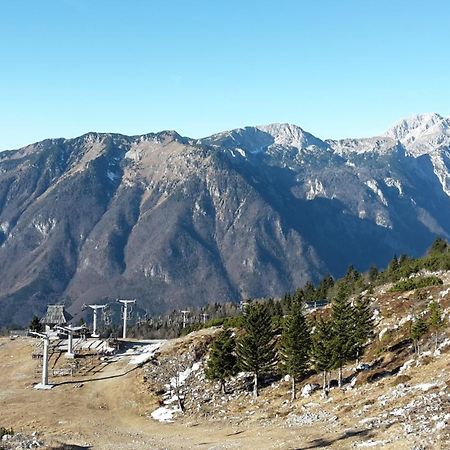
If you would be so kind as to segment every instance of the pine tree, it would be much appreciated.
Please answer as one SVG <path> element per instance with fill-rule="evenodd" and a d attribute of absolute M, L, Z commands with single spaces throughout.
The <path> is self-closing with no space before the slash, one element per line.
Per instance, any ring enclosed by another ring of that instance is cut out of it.
<path fill-rule="evenodd" d="M 390 261 L 388 266 L 387 273 L 390 280 L 395 281 L 397 280 L 397 274 L 396 274 L 399 268 L 399 262 L 396 255 L 394 255 L 393 259 Z"/>
<path fill-rule="evenodd" d="M 270 314 L 271 314 L 272 317 L 274 314 L 275 302 L 273 298 L 271 297 L 266 300 L 266 304 Z"/>
<path fill-rule="evenodd" d="M 309 354 L 311 347 L 311 339 L 309 327 L 303 314 L 301 303 L 296 301 L 292 306 L 290 315 L 286 318 L 283 329 L 280 346 L 281 366 L 283 373 L 290 375 L 292 383 L 291 400 L 294 401 L 296 396 L 296 384 L 299 378 L 304 377 L 309 367 Z"/>
<path fill-rule="evenodd" d="M 334 285 L 334 279 L 330 276 L 332 275 L 326 275 L 319 284 L 316 290 L 316 300 L 322 300 L 327 298 L 328 292 Z"/>
<path fill-rule="evenodd" d="M 305 297 L 304 292 L 302 289 L 298 288 L 295 292 L 292 298 L 290 306 L 288 311 L 286 315 L 291 315 L 292 313 L 293 307 L 294 309 L 297 304 L 301 304 L 303 305 L 306 301 Z"/>
<path fill-rule="evenodd" d="M 281 300 L 281 304 L 283 312 L 283 314 L 289 314 L 291 306 L 292 300 L 292 298 L 291 294 L 288 293 L 287 292 Z"/>
<path fill-rule="evenodd" d="M 274 309 L 273 313 L 275 317 L 283 317 L 283 310 L 281 304 L 281 302 L 277 300 L 274 304 Z"/>
<path fill-rule="evenodd" d="M 437 350 L 438 344 L 438 336 L 439 332 L 444 326 L 445 322 L 442 316 L 442 309 L 440 305 L 436 301 L 432 301 L 429 305 L 428 309 L 429 313 L 428 321 L 428 325 L 431 331 L 433 331 L 435 340 L 435 351 Z"/>
<path fill-rule="evenodd" d="M 344 277 L 344 281 L 349 285 L 351 285 L 355 283 L 360 277 L 361 276 L 357 270 L 355 269 L 353 265 L 350 265 L 348 268 L 346 273 Z"/>
<path fill-rule="evenodd" d="M 448 251 L 449 247 L 448 243 L 442 238 L 441 237 L 437 237 L 432 244 L 428 251 L 428 254 L 442 254 Z"/>
<path fill-rule="evenodd" d="M 30 331 L 38 332 L 42 331 L 43 328 L 41 323 L 40 322 L 39 318 L 35 315 L 34 315 L 30 323 L 29 327 Z"/>
<path fill-rule="evenodd" d="M 343 365 L 355 355 L 355 337 L 353 319 L 353 310 L 348 299 L 347 291 L 344 289 L 340 289 L 337 295 L 332 302 L 332 308 L 331 317 L 333 333 L 333 340 L 332 344 L 334 355 L 334 360 L 339 371 L 338 376 L 338 384 L 340 388 L 342 385 L 342 373 Z"/>
<path fill-rule="evenodd" d="M 323 376 L 323 390 L 325 390 L 327 386 L 327 377 L 329 373 L 333 368 L 335 364 L 334 359 L 334 354 L 332 345 L 333 335 L 331 320 L 324 320 L 321 316 L 314 321 L 311 348 L 311 360 L 314 367 L 317 372 L 322 372 Z"/>
<path fill-rule="evenodd" d="M 369 280 L 371 283 L 375 281 L 378 277 L 379 276 L 379 272 L 376 266 L 372 265 L 369 270 L 368 274 Z"/>
<path fill-rule="evenodd" d="M 218 334 L 218 335 L 211 346 L 209 358 L 207 363 L 206 376 L 209 379 L 219 381 L 221 386 L 221 392 L 225 394 L 225 387 L 226 379 L 236 374 L 237 372 L 237 358 L 235 354 L 236 344 L 234 337 L 230 329 L 226 328 Z"/>
<path fill-rule="evenodd" d="M 414 344 L 415 350 L 418 356 L 420 355 L 420 341 L 424 334 L 426 334 L 426 333 L 428 329 L 426 321 L 421 317 L 415 317 L 415 318 L 411 326 L 411 330 L 410 334 Z"/>
<path fill-rule="evenodd" d="M 254 377 L 254 387 L 253 392 L 255 397 L 258 396 L 258 384 L 260 375 L 270 370 L 276 364 L 276 359 L 274 335 L 271 324 L 271 317 L 266 305 L 263 303 L 251 303 L 245 308 L 243 320 L 243 336 L 238 340 L 236 348 L 240 367 L 246 371 L 252 372 Z"/>
<path fill-rule="evenodd" d="M 311 302 L 315 300 L 316 300 L 316 291 L 313 284 L 309 281 L 308 280 L 303 289 L 303 297 L 305 302 Z"/>
<path fill-rule="evenodd" d="M 374 322 L 373 317 L 373 313 L 370 307 L 369 299 L 358 296 L 353 306 L 354 339 L 357 362 L 359 364 L 359 359 L 362 354 L 364 347 L 368 340 L 373 337 Z"/>

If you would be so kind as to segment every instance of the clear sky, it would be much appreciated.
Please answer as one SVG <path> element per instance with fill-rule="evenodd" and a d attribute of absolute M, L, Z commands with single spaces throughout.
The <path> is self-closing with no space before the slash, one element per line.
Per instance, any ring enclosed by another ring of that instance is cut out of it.
<path fill-rule="evenodd" d="M 134 134 L 171 129 L 192 137 L 202 137 L 225 129 L 275 122 L 292 122 L 322 138 L 359 137 L 379 134 L 399 119 L 421 112 L 435 112 L 450 116 L 450 2 L 446 0 L 80 0 L 0 0 L 0 149 L 16 148 L 48 137 L 73 137 L 89 131 L 107 131 Z"/>

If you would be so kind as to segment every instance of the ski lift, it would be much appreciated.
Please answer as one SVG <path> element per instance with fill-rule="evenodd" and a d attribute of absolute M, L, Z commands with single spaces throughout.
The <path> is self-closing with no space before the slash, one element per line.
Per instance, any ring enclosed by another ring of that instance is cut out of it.
<path fill-rule="evenodd" d="M 130 304 L 127 308 L 123 307 L 121 311 L 121 318 L 124 319 L 125 317 L 125 310 L 126 312 L 126 316 L 127 320 L 130 320 L 132 316 L 132 310 L 133 310 L 131 305 Z"/>

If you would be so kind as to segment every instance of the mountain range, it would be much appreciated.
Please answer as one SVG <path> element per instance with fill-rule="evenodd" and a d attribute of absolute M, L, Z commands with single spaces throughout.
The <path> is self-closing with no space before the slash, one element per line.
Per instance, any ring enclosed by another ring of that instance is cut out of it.
<path fill-rule="evenodd" d="M 421 255 L 437 235 L 450 238 L 450 120 L 434 113 L 418 115 L 400 122 L 380 136 L 360 139 L 321 140 L 296 125 L 282 124 L 240 128 L 201 139 L 191 139 L 170 131 L 134 136 L 106 133 L 89 133 L 74 139 L 49 139 L 17 150 L 0 152 L 0 326 L 27 324 L 33 314 L 42 315 L 48 303 L 63 302 L 77 315 L 84 303 L 136 297 L 140 309 L 156 315 L 178 307 L 198 306 L 207 302 L 280 295 L 327 274 L 340 277 L 351 263 L 361 271 L 373 265 L 384 267 L 394 254 Z"/>

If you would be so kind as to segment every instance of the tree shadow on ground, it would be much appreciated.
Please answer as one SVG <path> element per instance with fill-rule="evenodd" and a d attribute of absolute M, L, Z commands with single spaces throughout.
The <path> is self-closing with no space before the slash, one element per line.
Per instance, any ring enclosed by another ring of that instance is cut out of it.
<path fill-rule="evenodd" d="M 78 385 L 86 383 L 105 380 L 123 377 L 136 370 L 141 367 L 139 366 L 134 366 L 134 367 L 122 373 L 110 375 L 108 375 L 96 378 L 82 379 L 76 380 L 64 381 L 57 383 L 53 383 L 53 386 L 56 387 L 66 385 Z"/>
<path fill-rule="evenodd" d="M 55 447 L 51 447 L 48 449 L 53 450 L 88 450 L 93 448 L 90 446 L 82 446 L 70 444 L 62 444 L 62 445 Z"/>
<path fill-rule="evenodd" d="M 346 431 L 339 436 L 333 439 L 315 439 L 309 442 L 307 446 L 301 447 L 296 448 L 291 450 L 303 450 L 321 448 L 327 447 L 339 441 L 340 441 L 357 436 L 357 437 L 361 437 L 370 438 L 374 433 L 369 429 L 365 429 L 363 430 L 350 430 Z"/>

